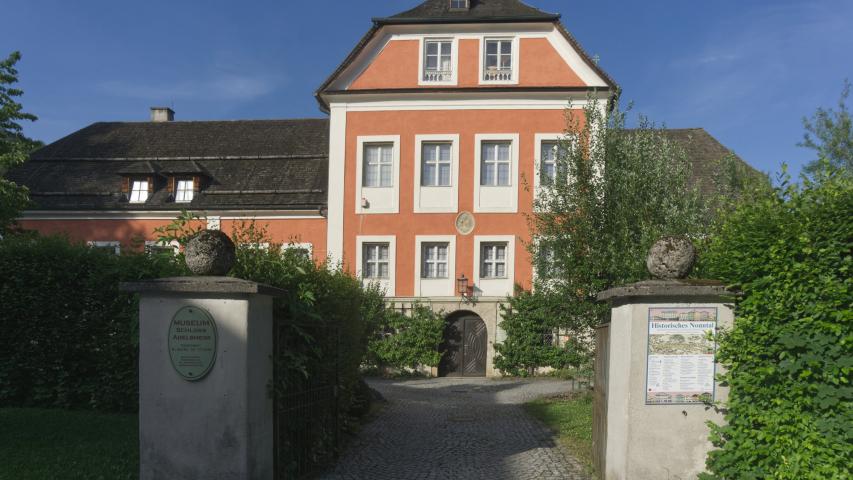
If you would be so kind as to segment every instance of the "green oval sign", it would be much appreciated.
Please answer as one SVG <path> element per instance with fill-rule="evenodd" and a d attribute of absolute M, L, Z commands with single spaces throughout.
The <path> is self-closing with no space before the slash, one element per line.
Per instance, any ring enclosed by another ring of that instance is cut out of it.
<path fill-rule="evenodd" d="M 215 361 L 217 346 L 217 332 L 215 323 L 211 315 L 206 311 L 198 307 L 186 306 L 179 309 L 174 316 L 170 324 L 168 343 L 170 359 L 173 367 L 185 380 L 194 381 L 204 378 L 210 371 Z"/>

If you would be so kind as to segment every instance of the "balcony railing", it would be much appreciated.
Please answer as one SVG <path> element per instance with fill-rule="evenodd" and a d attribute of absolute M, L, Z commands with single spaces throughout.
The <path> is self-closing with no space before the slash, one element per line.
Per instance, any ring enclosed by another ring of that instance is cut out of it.
<path fill-rule="evenodd" d="M 512 69 L 499 69 L 489 68 L 484 71 L 484 81 L 512 81 Z"/>
<path fill-rule="evenodd" d="M 423 77 L 424 82 L 447 82 L 452 81 L 452 70 L 425 70 Z"/>

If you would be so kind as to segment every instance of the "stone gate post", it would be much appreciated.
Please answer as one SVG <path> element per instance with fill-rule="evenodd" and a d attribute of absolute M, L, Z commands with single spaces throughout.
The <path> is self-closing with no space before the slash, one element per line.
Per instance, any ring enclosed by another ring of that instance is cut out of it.
<path fill-rule="evenodd" d="M 273 298 L 283 294 L 283 290 L 240 279 L 221 276 L 168 278 L 121 284 L 122 290 L 139 294 L 139 402 L 140 478 L 144 480 L 165 479 L 272 480 L 274 475 L 274 442 L 273 401 L 269 390 L 273 379 Z M 187 264 L 196 274 L 221 275 L 229 271 L 234 260 L 234 244 L 219 232 L 203 232 L 187 246 Z"/>
<path fill-rule="evenodd" d="M 715 382 L 715 374 L 721 373 L 715 357 L 716 344 L 713 335 L 718 331 L 732 326 L 731 294 L 719 282 L 665 278 L 632 284 L 599 293 L 599 300 L 609 302 L 611 306 L 606 394 L 606 432 L 603 445 L 604 471 L 600 478 L 608 480 L 683 479 L 694 478 L 705 469 L 705 459 L 710 448 L 708 420 L 723 424 L 723 415 L 709 403 L 726 401 L 728 389 Z M 650 255 L 650 271 L 660 277 L 653 267 Z M 688 267 L 679 275 L 686 275 Z"/>

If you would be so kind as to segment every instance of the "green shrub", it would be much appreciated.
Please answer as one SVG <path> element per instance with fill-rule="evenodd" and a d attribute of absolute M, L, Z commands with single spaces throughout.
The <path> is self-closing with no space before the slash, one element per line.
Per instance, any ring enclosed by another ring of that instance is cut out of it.
<path fill-rule="evenodd" d="M 177 275 L 183 270 L 170 258 L 162 256 L 127 255 L 118 256 L 58 237 L 43 237 L 27 235 L 11 235 L 0 241 L 0 390 L 0 406 L 54 407 L 116 411 L 135 411 L 137 407 L 137 304 L 133 296 L 118 291 L 119 282 Z"/>
<path fill-rule="evenodd" d="M 442 342 L 445 325 L 444 314 L 440 312 L 435 312 L 429 307 L 415 302 L 409 315 L 388 309 L 383 316 L 383 321 L 377 330 L 377 335 L 370 341 L 368 362 L 375 365 L 392 367 L 402 371 L 408 370 L 415 370 L 420 366 L 437 367 L 441 360 L 442 354 L 439 349 Z"/>
<path fill-rule="evenodd" d="M 501 306 L 503 319 L 499 326 L 506 332 L 506 340 L 495 345 L 495 355 L 494 366 L 507 374 L 515 376 L 526 376 L 533 375 L 538 367 L 552 367 L 556 369 L 577 368 L 588 361 L 591 346 L 587 342 L 572 336 L 565 345 L 559 346 L 555 340 L 555 333 L 560 326 L 559 319 L 564 306 L 562 297 L 554 295 L 522 291 L 510 299 L 509 307 Z"/>
<path fill-rule="evenodd" d="M 743 205 L 730 213 L 702 259 L 704 275 L 723 280 L 744 292 L 737 304 L 735 326 L 720 337 L 719 361 L 729 370 L 721 377 L 731 388 L 723 426 L 712 425 L 712 440 L 717 449 L 708 454 L 706 479 L 850 479 L 853 462 L 853 388 L 849 383 L 853 359 L 853 296 L 851 292 L 851 249 L 853 245 L 853 185 L 849 176 L 830 173 L 819 175 L 816 181 L 804 179 L 801 187 L 784 184 L 772 196 Z"/>

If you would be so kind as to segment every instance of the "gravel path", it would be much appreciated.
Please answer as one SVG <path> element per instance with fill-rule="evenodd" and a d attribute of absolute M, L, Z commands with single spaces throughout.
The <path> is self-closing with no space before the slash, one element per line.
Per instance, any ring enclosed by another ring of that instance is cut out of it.
<path fill-rule="evenodd" d="M 385 397 L 388 403 L 375 419 L 361 430 L 358 437 L 343 454 L 334 471 L 321 478 L 370 480 L 483 479 L 498 480 L 533 479 L 588 480 L 583 468 L 563 447 L 556 443 L 550 431 L 525 413 L 520 405 L 535 398 L 570 391 L 573 387 L 572 382 L 543 380 L 527 381 L 523 380 L 457 379 L 442 378 L 425 380 L 405 381 L 372 380 L 367 382 Z"/>

